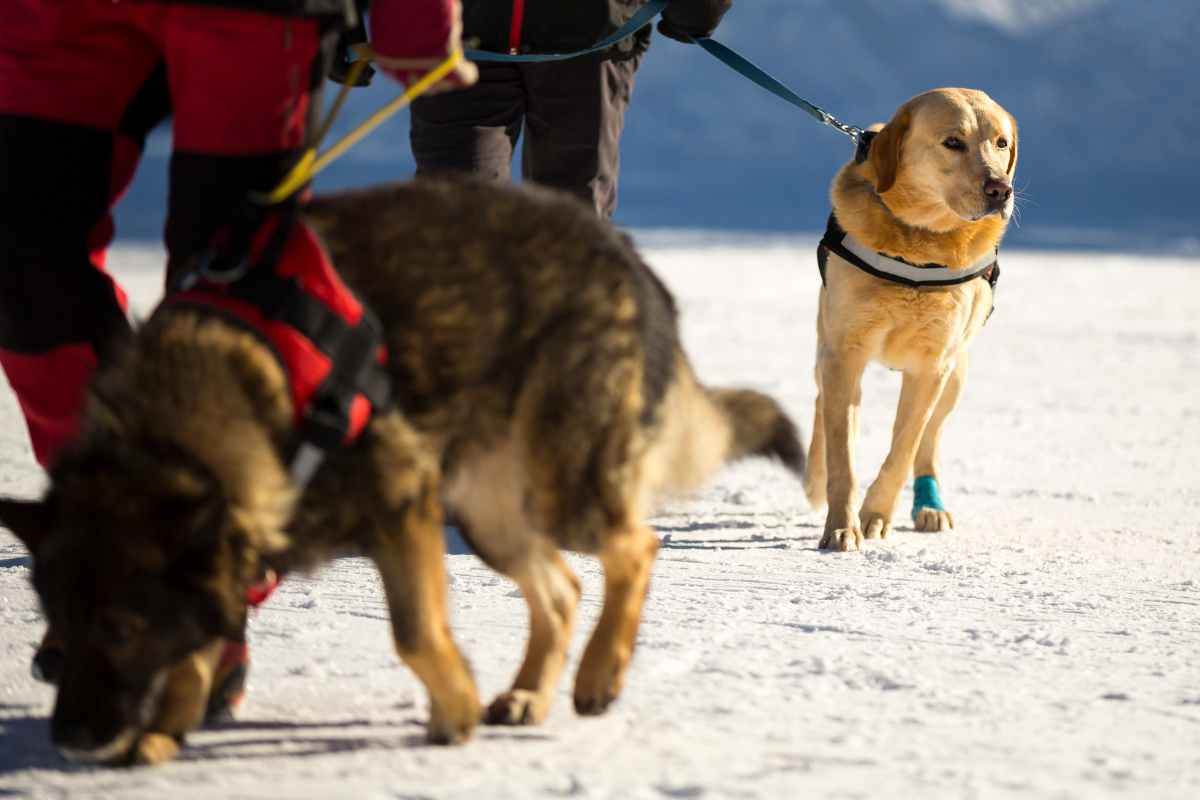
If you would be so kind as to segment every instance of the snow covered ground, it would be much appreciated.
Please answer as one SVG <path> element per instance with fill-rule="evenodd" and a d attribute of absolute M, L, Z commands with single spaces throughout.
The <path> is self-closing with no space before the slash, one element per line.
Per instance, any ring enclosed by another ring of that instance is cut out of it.
<path fill-rule="evenodd" d="M 808 510 L 797 482 L 772 465 L 750 462 L 728 470 L 705 493 L 673 505 L 653 520 L 664 541 L 625 694 L 604 718 L 578 719 L 571 710 L 569 674 L 547 724 L 531 729 L 482 729 L 466 747 L 433 749 L 422 741 L 423 690 L 390 652 L 388 623 L 375 576 L 361 559 L 341 560 L 315 577 L 290 579 L 251 624 L 253 666 L 249 696 L 236 725 L 193 735 L 181 760 L 156 770 L 127 771 L 69 767 L 51 750 L 46 720 L 53 693 L 28 677 L 28 660 L 41 629 L 24 551 L 6 531 L 0 541 L 0 796 L 461 798 L 1106 797 L 1194 798 L 1200 791 L 1200 260 L 1011 251 L 1004 256 L 998 308 L 974 351 L 970 384 L 945 436 L 945 495 L 961 529 L 951 534 L 917 534 L 902 518 L 893 537 L 852 555 L 817 552 L 823 516 Z M 813 323 L 818 282 L 810 241 L 671 237 L 646 236 L 649 258 L 682 300 L 686 343 L 702 377 L 711 383 L 752 385 L 777 394 L 807 429 L 811 425 Z M 505 688 L 522 657 L 525 607 L 513 587 L 468 554 L 449 555 L 455 629 L 487 698 Z M 875 368 L 867 374 L 859 471 L 868 480 L 885 452 L 898 385 L 896 375 Z M 40 485 L 14 401 L 5 389 L 0 397 L 0 493 L 33 494 Z M 111 258 L 142 309 L 154 301 L 159 253 L 126 246 Z M 591 559 L 570 557 L 586 588 L 570 669 L 599 610 L 599 575 Z"/>

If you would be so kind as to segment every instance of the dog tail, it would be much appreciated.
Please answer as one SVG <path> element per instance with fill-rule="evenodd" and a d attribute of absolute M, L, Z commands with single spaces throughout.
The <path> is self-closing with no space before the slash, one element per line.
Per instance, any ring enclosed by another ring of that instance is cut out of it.
<path fill-rule="evenodd" d="M 775 399 L 756 390 L 717 388 L 705 390 L 709 399 L 722 413 L 730 429 L 730 439 L 725 461 L 729 462 L 752 456 L 773 458 L 802 479 L 805 469 L 805 450 L 797 426 Z"/>
<path fill-rule="evenodd" d="M 656 468 L 654 483 L 660 491 L 674 493 L 691 491 L 703 484 L 723 465 L 746 457 L 761 456 L 775 459 L 802 479 L 805 466 L 805 451 L 798 428 L 774 398 L 755 390 L 705 387 L 697 379 L 682 352 L 676 351 L 674 378 L 659 409 L 660 426 L 651 461 Z"/>

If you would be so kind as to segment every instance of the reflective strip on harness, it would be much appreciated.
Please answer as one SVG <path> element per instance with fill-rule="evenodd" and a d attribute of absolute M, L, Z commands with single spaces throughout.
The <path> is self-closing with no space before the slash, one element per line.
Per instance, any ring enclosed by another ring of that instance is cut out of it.
<path fill-rule="evenodd" d="M 964 269 L 953 269 L 939 264 L 917 265 L 874 251 L 840 227 L 835 217 L 831 214 L 828 221 L 827 228 L 818 248 L 818 262 L 823 284 L 825 280 L 825 250 L 832 252 L 865 272 L 882 279 L 912 287 L 933 286 L 948 286 L 962 284 L 979 277 L 984 277 L 994 289 L 999 273 L 997 253 L 989 254 Z"/>
<path fill-rule="evenodd" d="M 942 266 L 914 266 L 904 261 L 886 256 L 871 249 L 847 232 L 841 244 L 844 248 L 878 272 L 902 279 L 914 285 L 952 285 L 966 282 L 976 277 L 995 263 L 995 254 L 989 254 L 965 269 L 957 270 Z"/>

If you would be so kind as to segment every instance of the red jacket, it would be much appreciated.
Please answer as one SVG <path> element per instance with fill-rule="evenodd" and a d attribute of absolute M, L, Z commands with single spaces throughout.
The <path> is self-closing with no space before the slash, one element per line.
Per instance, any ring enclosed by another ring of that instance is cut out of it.
<path fill-rule="evenodd" d="M 451 44 L 457 42 L 455 35 L 458 24 L 458 0 L 372 0 L 371 5 L 371 25 L 373 45 L 378 52 L 389 57 L 414 60 L 444 57 L 448 54 Z M 289 16 L 339 18 L 353 21 L 355 0 L 163 0 L 163 2 L 215 6 Z M 576 0 L 563 0 L 569 4 Z"/>

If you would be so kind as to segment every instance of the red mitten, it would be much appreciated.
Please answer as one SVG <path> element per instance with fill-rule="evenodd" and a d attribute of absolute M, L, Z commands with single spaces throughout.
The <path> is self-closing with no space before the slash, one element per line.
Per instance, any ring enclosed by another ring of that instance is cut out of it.
<path fill-rule="evenodd" d="M 268 569 L 265 572 L 260 582 L 247 588 L 246 593 L 246 600 L 248 604 L 253 607 L 257 607 L 266 601 L 278 586 L 279 582 L 279 578 L 275 571 Z"/>
<path fill-rule="evenodd" d="M 375 64 L 401 83 L 409 86 L 444 61 L 451 53 L 461 50 L 461 10 L 458 0 L 375 0 L 372 5 L 370 20 L 372 48 L 375 54 Z M 445 77 L 427 91 L 431 93 L 463 88 L 472 85 L 479 78 L 475 64 L 463 60 Z"/>

